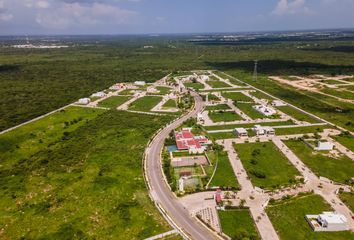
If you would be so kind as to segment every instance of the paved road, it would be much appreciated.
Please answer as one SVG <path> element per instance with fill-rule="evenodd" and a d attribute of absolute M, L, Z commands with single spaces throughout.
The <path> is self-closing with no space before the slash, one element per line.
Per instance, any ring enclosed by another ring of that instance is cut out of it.
<path fill-rule="evenodd" d="M 194 93 L 192 93 L 196 103 L 195 108 L 189 114 L 178 120 L 177 120 L 161 131 L 153 140 L 147 152 L 146 165 L 146 176 L 151 188 L 150 191 L 152 198 L 166 210 L 168 214 L 181 229 L 190 236 L 191 239 L 198 240 L 216 239 L 216 237 L 206 228 L 198 223 L 180 203 L 170 190 L 162 174 L 161 167 L 160 153 L 163 146 L 164 140 L 168 137 L 169 133 L 183 123 L 184 121 L 200 112 L 203 107 L 203 102 L 200 96 Z"/>

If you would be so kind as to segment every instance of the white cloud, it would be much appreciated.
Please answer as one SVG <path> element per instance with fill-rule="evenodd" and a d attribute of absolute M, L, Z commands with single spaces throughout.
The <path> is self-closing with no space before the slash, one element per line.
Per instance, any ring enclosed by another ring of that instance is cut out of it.
<path fill-rule="evenodd" d="M 41 1 L 37 1 L 36 3 L 36 7 L 40 8 L 45 9 L 49 8 L 50 5 L 49 2 L 42 0 Z"/>
<path fill-rule="evenodd" d="M 2 22 L 6 22 L 11 21 L 14 17 L 11 13 L 10 14 L 5 6 L 5 2 L 4 0 L 0 0 L 0 23 Z"/>
<path fill-rule="evenodd" d="M 78 2 L 73 3 L 63 3 L 57 8 L 50 12 L 46 11 L 38 12 L 36 18 L 36 22 L 42 26 L 47 28 L 60 29 L 65 29 L 69 27 L 82 26 L 91 26 L 100 24 L 109 23 L 113 25 L 128 24 L 132 21 L 137 14 L 136 12 L 120 8 L 120 7 L 102 3 L 84 4 Z"/>
<path fill-rule="evenodd" d="M 273 15 L 285 15 L 302 13 L 309 14 L 313 12 L 306 6 L 306 0 L 279 0 L 275 8 L 272 12 Z"/>

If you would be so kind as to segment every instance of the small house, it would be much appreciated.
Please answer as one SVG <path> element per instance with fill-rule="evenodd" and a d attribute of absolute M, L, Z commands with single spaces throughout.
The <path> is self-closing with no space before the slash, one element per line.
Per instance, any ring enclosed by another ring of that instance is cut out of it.
<path fill-rule="evenodd" d="M 102 92 L 98 92 L 93 94 L 90 96 L 93 98 L 101 98 L 106 96 L 106 93 Z"/>
<path fill-rule="evenodd" d="M 322 214 L 316 215 L 306 215 L 306 218 L 313 230 L 317 232 L 324 231 L 345 231 L 349 229 L 348 226 L 346 217 L 344 215 L 336 213 L 337 212 L 323 212 Z"/>
<path fill-rule="evenodd" d="M 85 105 L 89 104 L 90 102 L 90 98 L 82 98 L 78 100 L 78 104 Z"/>
<path fill-rule="evenodd" d="M 318 141 L 317 146 L 316 148 L 315 146 L 315 150 L 320 151 L 328 151 L 333 150 L 334 146 L 334 144 L 330 142 L 324 141 Z"/>
<path fill-rule="evenodd" d="M 146 82 L 144 81 L 135 81 L 134 84 L 138 86 L 145 86 L 146 84 Z"/>
<path fill-rule="evenodd" d="M 273 106 L 277 107 L 286 106 L 287 104 L 280 100 L 273 100 L 271 104 Z"/>
<path fill-rule="evenodd" d="M 237 136 L 241 138 L 246 137 L 248 137 L 248 133 L 246 129 L 244 128 L 235 128 L 234 131 Z"/>
<path fill-rule="evenodd" d="M 254 105 L 253 108 L 264 115 L 268 117 L 276 114 L 278 112 L 275 109 L 265 105 Z"/>

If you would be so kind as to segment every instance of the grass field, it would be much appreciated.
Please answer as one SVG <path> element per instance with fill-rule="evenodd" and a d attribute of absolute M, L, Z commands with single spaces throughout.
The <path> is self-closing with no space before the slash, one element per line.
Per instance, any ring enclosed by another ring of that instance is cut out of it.
<path fill-rule="evenodd" d="M 207 105 L 206 110 L 210 111 L 221 110 L 227 110 L 232 109 L 226 104 L 220 104 L 218 105 L 208 106 Z"/>
<path fill-rule="evenodd" d="M 354 211 L 354 192 L 343 192 L 339 193 L 339 195 L 340 198 L 343 202 L 344 203 L 350 208 L 353 213 Z"/>
<path fill-rule="evenodd" d="M 206 81 L 207 84 L 213 88 L 226 88 L 231 87 L 230 85 L 224 82 L 220 81 Z"/>
<path fill-rule="evenodd" d="M 340 183 L 345 183 L 354 176 L 354 161 L 345 156 L 337 158 L 324 155 L 327 153 L 315 152 L 302 141 L 300 140 L 289 140 L 284 142 L 312 171 L 319 176 L 323 176 Z"/>
<path fill-rule="evenodd" d="M 207 130 L 221 130 L 239 128 L 250 128 L 254 127 L 255 124 L 253 123 L 251 124 L 229 124 L 218 126 L 205 126 L 204 128 Z M 294 124 L 290 119 L 289 121 L 277 122 L 257 123 L 260 125 L 263 126 L 279 126 L 294 125 Z"/>
<path fill-rule="evenodd" d="M 159 94 L 165 95 L 170 93 L 172 89 L 168 87 L 158 86 L 156 88 L 159 92 Z"/>
<path fill-rule="evenodd" d="M 118 107 L 130 99 L 132 97 L 126 96 L 112 96 L 100 102 L 99 102 L 98 106 L 102 107 L 111 108 L 116 108 Z"/>
<path fill-rule="evenodd" d="M 129 110 L 139 111 L 148 112 L 159 103 L 162 99 L 161 97 L 157 96 L 145 96 L 140 98 L 135 101 L 129 106 Z"/>
<path fill-rule="evenodd" d="M 253 108 L 254 104 L 252 103 L 235 103 L 235 106 L 238 108 L 248 116 L 252 119 L 258 119 L 271 118 L 264 115 Z"/>
<path fill-rule="evenodd" d="M 289 106 L 280 106 L 282 107 L 277 107 L 279 110 L 288 115 L 295 118 L 296 120 L 301 121 L 305 121 L 309 123 L 318 123 L 319 121 L 293 108 Z"/>
<path fill-rule="evenodd" d="M 259 236 L 256 228 L 252 218 L 248 209 L 241 209 L 237 210 L 218 211 L 218 213 L 221 225 L 222 231 L 224 233 L 233 239 L 249 239 L 256 240 L 261 239 Z"/>
<path fill-rule="evenodd" d="M 161 107 L 165 109 L 176 108 L 177 106 L 176 101 L 174 99 L 170 99 Z"/>
<path fill-rule="evenodd" d="M 159 127 L 170 121 L 171 117 L 161 117 L 137 114 L 112 110 L 101 115 L 67 135 L 62 139 L 40 149 L 26 159 L 21 158 L 15 162 L 10 159 L 3 160 L 13 164 L 3 164 L 1 168 L 0 217 L 1 239 L 7 239 L 144 239 L 171 229 L 161 216 L 149 199 L 142 174 L 142 155 L 149 139 Z M 23 135 L 29 135 L 31 131 L 27 130 Z M 11 143 L 16 144 L 16 139 Z"/>
<path fill-rule="evenodd" d="M 254 91 L 256 92 L 250 92 L 251 95 L 259 99 L 266 99 L 272 101 L 270 100 L 274 100 L 275 99 L 259 91 Z"/>
<path fill-rule="evenodd" d="M 341 134 L 341 135 L 333 137 L 334 141 L 335 140 L 347 148 L 354 152 L 354 136 L 353 136 L 349 134 Z"/>
<path fill-rule="evenodd" d="M 239 156 L 248 175 L 252 181 L 253 185 L 265 189 L 274 189 L 278 188 L 282 186 L 287 186 L 295 182 L 295 176 L 299 176 L 300 174 L 297 170 L 289 161 L 278 149 L 272 142 L 266 142 L 264 143 L 258 142 L 256 143 L 247 143 L 234 145 L 235 149 Z"/>
<path fill-rule="evenodd" d="M 254 102 L 253 99 L 252 99 L 245 95 L 241 92 L 222 92 L 222 96 L 228 99 L 230 99 L 237 102 L 238 101 L 250 102 Z"/>
<path fill-rule="evenodd" d="M 277 135 L 283 135 L 302 134 L 307 134 L 312 133 L 321 132 L 325 129 L 331 129 L 331 127 L 327 125 L 323 125 L 319 126 L 308 126 L 304 127 L 300 126 L 301 127 L 282 128 L 276 128 L 275 130 Z"/>
<path fill-rule="evenodd" d="M 218 97 L 215 95 L 210 93 L 206 94 L 208 95 L 208 100 L 211 101 L 220 101 L 219 97 Z"/>
<path fill-rule="evenodd" d="M 320 195 L 308 195 L 281 201 L 281 200 L 267 206 L 266 211 L 276 230 L 281 239 L 282 240 L 289 240 L 287 239 L 296 240 L 312 239 L 321 240 L 345 240 L 354 239 L 354 233 L 348 231 L 340 232 L 314 232 L 305 219 L 305 215 L 310 214 L 319 214 L 325 211 L 333 211 Z"/>
<path fill-rule="evenodd" d="M 56 142 L 60 141 L 64 138 L 71 132 L 84 125 L 88 122 L 104 112 L 105 110 L 89 108 L 75 107 L 68 107 L 68 108 L 45 117 L 39 120 L 30 123 L 4 134 L 0 135 L 0 155 L 1 169 L 10 164 L 10 165 L 21 160 L 28 160 L 32 155 Z"/>
<path fill-rule="evenodd" d="M 198 82 L 194 83 L 193 82 L 189 82 L 187 83 L 183 83 L 186 88 L 192 88 L 196 90 L 204 89 L 204 85 Z"/>
<path fill-rule="evenodd" d="M 222 151 L 218 151 L 216 156 L 216 160 L 217 168 L 215 174 L 212 179 L 210 184 L 209 187 L 213 187 L 213 186 L 217 187 L 228 188 L 239 188 L 239 184 L 237 180 L 226 152 Z"/>
<path fill-rule="evenodd" d="M 231 122 L 239 120 L 244 120 L 239 115 L 234 112 L 230 112 L 214 111 L 210 111 L 208 114 L 209 118 L 214 122 Z"/>

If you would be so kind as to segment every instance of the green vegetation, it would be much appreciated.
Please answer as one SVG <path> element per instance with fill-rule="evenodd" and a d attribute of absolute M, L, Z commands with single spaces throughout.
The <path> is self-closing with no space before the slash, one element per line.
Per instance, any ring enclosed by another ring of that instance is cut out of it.
<path fill-rule="evenodd" d="M 311 126 L 301 127 L 303 126 L 298 127 L 284 128 L 276 128 L 275 130 L 277 135 L 284 135 L 301 134 L 318 133 L 323 131 L 325 129 L 329 129 L 333 128 L 327 125 L 321 125 L 319 126 Z"/>
<path fill-rule="evenodd" d="M 325 153 L 314 151 L 301 140 L 289 140 L 284 142 L 312 171 L 319 176 L 326 177 L 334 181 L 341 183 L 347 183 L 354 175 L 354 162 L 346 156 L 333 157 Z"/>
<path fill-rule="evenodd" d="M 227 112 L 220 110 L 218 111 L 210 111 L 208 114 L 209 118 L 214 122 L 230 122 L 240 120 L 244 120 L 239 115 L 234 112 Z"/>
<path fill-rule="evenodd" d="M 335 140 L 350 150 L 354 152 L 354 136 L 353 136 L 348 133 L 341 133 L 340 135 L 333 137 Z"/>
<path fill-rule="evenodd" d="M 306 195 L 286 200 L 281 200 L 269 205 L 266 209 L 266 211 L 278 234 L 282 240 L 289 240 L 287 239 L 296 240 L 312 239 L 321 240 L 346 240 L 354 238 L 354 234 L 350 231 L 338 232 L 314 232 L 305 219 L 305 215 L 310 214 L 319 214 L 325 211 L 333 211 L 320 195 Z"/>
<path fill-rule="evenodd" d="M 251 95 L 259 99 L 266 99 L 272 101 L 270 100 L 274 100 L 275 99 L 259 91 L 254 91 L 256 92 L 250 92 Z"/>
<path fill-rule="evenodd" d="M 133 90 L 131 89 L 126 89 L 120 92 L 119 91 L 119 95 L 133 95 Z"/>
<path fill-rule="evenodd" d="M 173 108 L 176 108 L 177 106 L 176 101 L 174 99 L 170 99 L 161 107 L 167 109 Z"/>
<path fill-rule="evenodd" d="M 178 38 L 169 38 L 167 42 L 165 37 L 145 37 L 134 38 L 119 36 L 91 37 L 86 38 L 59 39 L 65 41 L 75 42 L 74 46 L 67 49 L 16 49 L 2 46 L 0 60 L 2 66 L 0 70 L 0 116 L 0 129 L 5 129 L 75 101 L 82 97 L 86 97 L 93 93 L 107 88 L 117 82 L 131 82 L 137 80 L 154 81 L 174 71 L 174 75 L 189 74 L 191 69 L 220 69 L 295 105 L 348 129 L 354 131 L 353 117 L 354 109 L 352 104 L 344 103 L 319 94 L 302 91 L 282 85 L 268 79 L 267 75 L 306 75 L 316 73 L 331 75 L 336 74 L 353 74 L 353 68 L 354 56 L 349 52 L 328 50 L 343 44 L 352 45 L 351 40 L 331 41 L 311 41 L 310 44 L 325 45 L 329 47 L 316 50 L 297 48 L 308 43 L 305 38 L 294 42 L 288 41 L 274 43 L 270 41 L 266 44 L 255 41 L 245 44 L 239 43 L 228 45 L 210 45 L 187 42 L 190 36 Z M 259 59 L 259 78 L 257 82 L 252 81 L 254 59 Z M 215 73 L 239 85 L 240 83 L 220 72 Z M 152 44 L 157 47 L 153 49 L 141 49 L 146 44 Z M 337 107 L 344 110 L 338 113 Z M 176 70 L 182 70 L 179 74 Z"/>
<path fill-rule="evenodd" d="M 204 128 L 209 131 L 210 130 L 221 130 L 239 128 L 250 128 L 254 127 L 255 124 L 253 123 L 251 124 L 228 124 L 220 126 L 205 126 Z M 290 120 L 286 121 L 278 122 L 268 122 L 258 123 L 258 125 L 265 126 L 279 126 L 294 125 L 294 123 Z"/>
<path fill-rule="evenodd" d="M 184 85 L 186 88 L 192 88 L 196 90 L 199 90 L 204 88 L 204 85 L 198 82 L 185 82 Z"/>
<path fill-rule="evenodd" d="M 241 92 L 222 92 L 222 96 L 228 99 L 230 99 L 236 102 L 240 101 L 247 102 L 253 102 L 253 99 L 252 99 Z"/>
<path fill-rule="evenodd" d="M 218 105 L 208 106 L 207 105 L 206 110 L 210 111 L 221 110 L 229 110 L 231 109 L 228 105 L 224 104 L 220 104 Z"/>
<path fill-rule="evenodd" d="M 106 238 L 119 239 L 143 239 L 167 231 L 169 227 L 149 199 L 142 174 L 142 155 L 149 139 L 159 128 L 170 121 L 171 117 L 160 117 L 123 112 L 114 110 L 105 113 L 92 120 L 59 140 L 43 147 L 28 157 L 17 160 L 5 159 L 1 168 L 0 217 L 0 226 L 2 230 L 2 237 L 6 239 L 74 239 L 78 238 L 85 239 Z M 12 144 L 16 144 L 15 139 Z"/>
<path fill-rule="evenodd" d="M 222 132 L 212 133 L 208 133 L 208 135 L 211 139 L 215 140 L 226 139 L 236 138 L 236 136 L 234 132 L 232 131 L 228 132 Z"/>
<path fill-rule="evenodd" d="M 148 112 L 158 104 L 162 99 L 161 97 L 157 96 L 145 96 L 140 98 L 135 101 L 129 106 L 129 110 L 139 111 Z"/>
<path fill-rule="evenodd" d="M 158 86 L 156 88 L 159 92 L 159 94 L 165 95 L 170 93 L 172 89 L 168 87 Z"/>
<path fill-rule="evenodd" d="M 22 126 L 7 133 L 0 135 L 0 161 L 2 166 L 1 169 L 9 164 L 13 164 L 21 160 L 26 160 L 40 150 L 50 146 L 54 143 L 59 141 L 59 142 L 66 138 L 69 134 L 104 112 L 105 110 L 89 108 L 75 107 L 68 107 L 68 108 L 52 114 L 41 119 Z"/>
<path fill-rule="evenodd" d="M 98 106 L 102 107 L 111 108 L 116 108 L 118 107 L 130 99 L 132 97 L 126 96 L 112 96 L 100 102 L 99 102 Z"/>
<path fill-rule="evenodd" d="M 354 212 L 354 192 L 340 192 L 339 195 L 340 198 L 343 202 L 344 203 L 349 207 L 352 212 Z"/>
<path fill-rule="evenodd" d="M 238 183 L 232 167 L 228 157 L 227 152 L 223 151 L 217 151 L 215 156 L 216 171 L 210 183 L 209 187 L 220 187 L 224 189 L 239 189 L 239 183 Z M 213 156 L 208 155 L 209 158 L 213 158 Z"/>
<path fill-rule="evenodd" d="M 305 114 L 289 106 L 280 106 L 282 107 L 277 107 L 279 110 L 288 115 L 295 118 L 296 120 L 301 121 L 305 121 L 311 123 L 318 123 L 319 121 L 313 118 L 312 117 Z"/>
<path fill-rule="evenodd" d="M 227 88 L 231 87 L 230 85 L 225 83 L 226 82 L 218 81 L 206 81 L 207 84 L 213 88 Z"/>
<path fill-rule="evenodd" d="M 252 218 L 248 209 L 240 209 L 238 210 L 217 211 L 218 213 L 221 225 L 222 231 L 224 233 L 233 239 L 237 240 L 241 240 L 246 239 L 255 240 L 260 239 L 254 223 Z"/>
<path fill-rule="evenodd" d="M 208 100 L 211 101 L 220 101 L 219 97 L 218 97 L 215 95 L 210 93 L 206 94 L 208 95 Z"/>
<path fill-rule="evenodd" d="M 296 168 L 292 165 L 283 153 L 271 142 L 258 142 L 256 143 L 247 143 L 234 145 L 235 149 L 237 152 L 242 162 L 244 167 L 254 186 L 256 186 L 265 189 L 275 189 L 293 184 L 297 182 L 295 177 L 300 175 Z"/>
<path fill-rule="evenodd" d="M 348 69 L 344 66 L 337 66 L 337 68 L 331 65 L 319 64 L 313 64 L 309 59 L 309 63 L 303 63 L 291 61 L 262 61 L 261 65 L 266 72 L 262 75 L 259 75 L 259 81 L 256 82 L 252 81 L 252 69 L 253 61 L 234 63 L 232 70 L 225 66 L 223 68 L 227 69 L 228 73 L 248 83 L 269 93 L 294 105 L 302 109 L 347 129 L 354 132 L 354 124 L 352 120 L 354 117 L 354 108 L 353 104 L 341 102 L 331 97 L 327 97 L 317 93 L 304 91 L 300 91 L 289 86 L 278 83 L 269 79 L 265 74 L 276 75 L 278 71 L 280 75 L 289 74 L 293 73 L 299 75 L 303 71 L 307 71 L 304 74 L 318 73 L 332 71 L 338 71 L 338 69 Z M 241 69 L 235 70 L 238 65 Z M 293 72 L 298 70 L 298 73 Z M 307 119 L 313 121 L 317 120 Z"/>
<path fill-rule="evenodd" d="M 238 108 L 248 116 L 252 119 L 258 119 L 271 118 L 264 115 L 258 111 L 253 108 L 254 104 L 252 103 L 240 103 L 238 102 L 234 105 Z"/>

